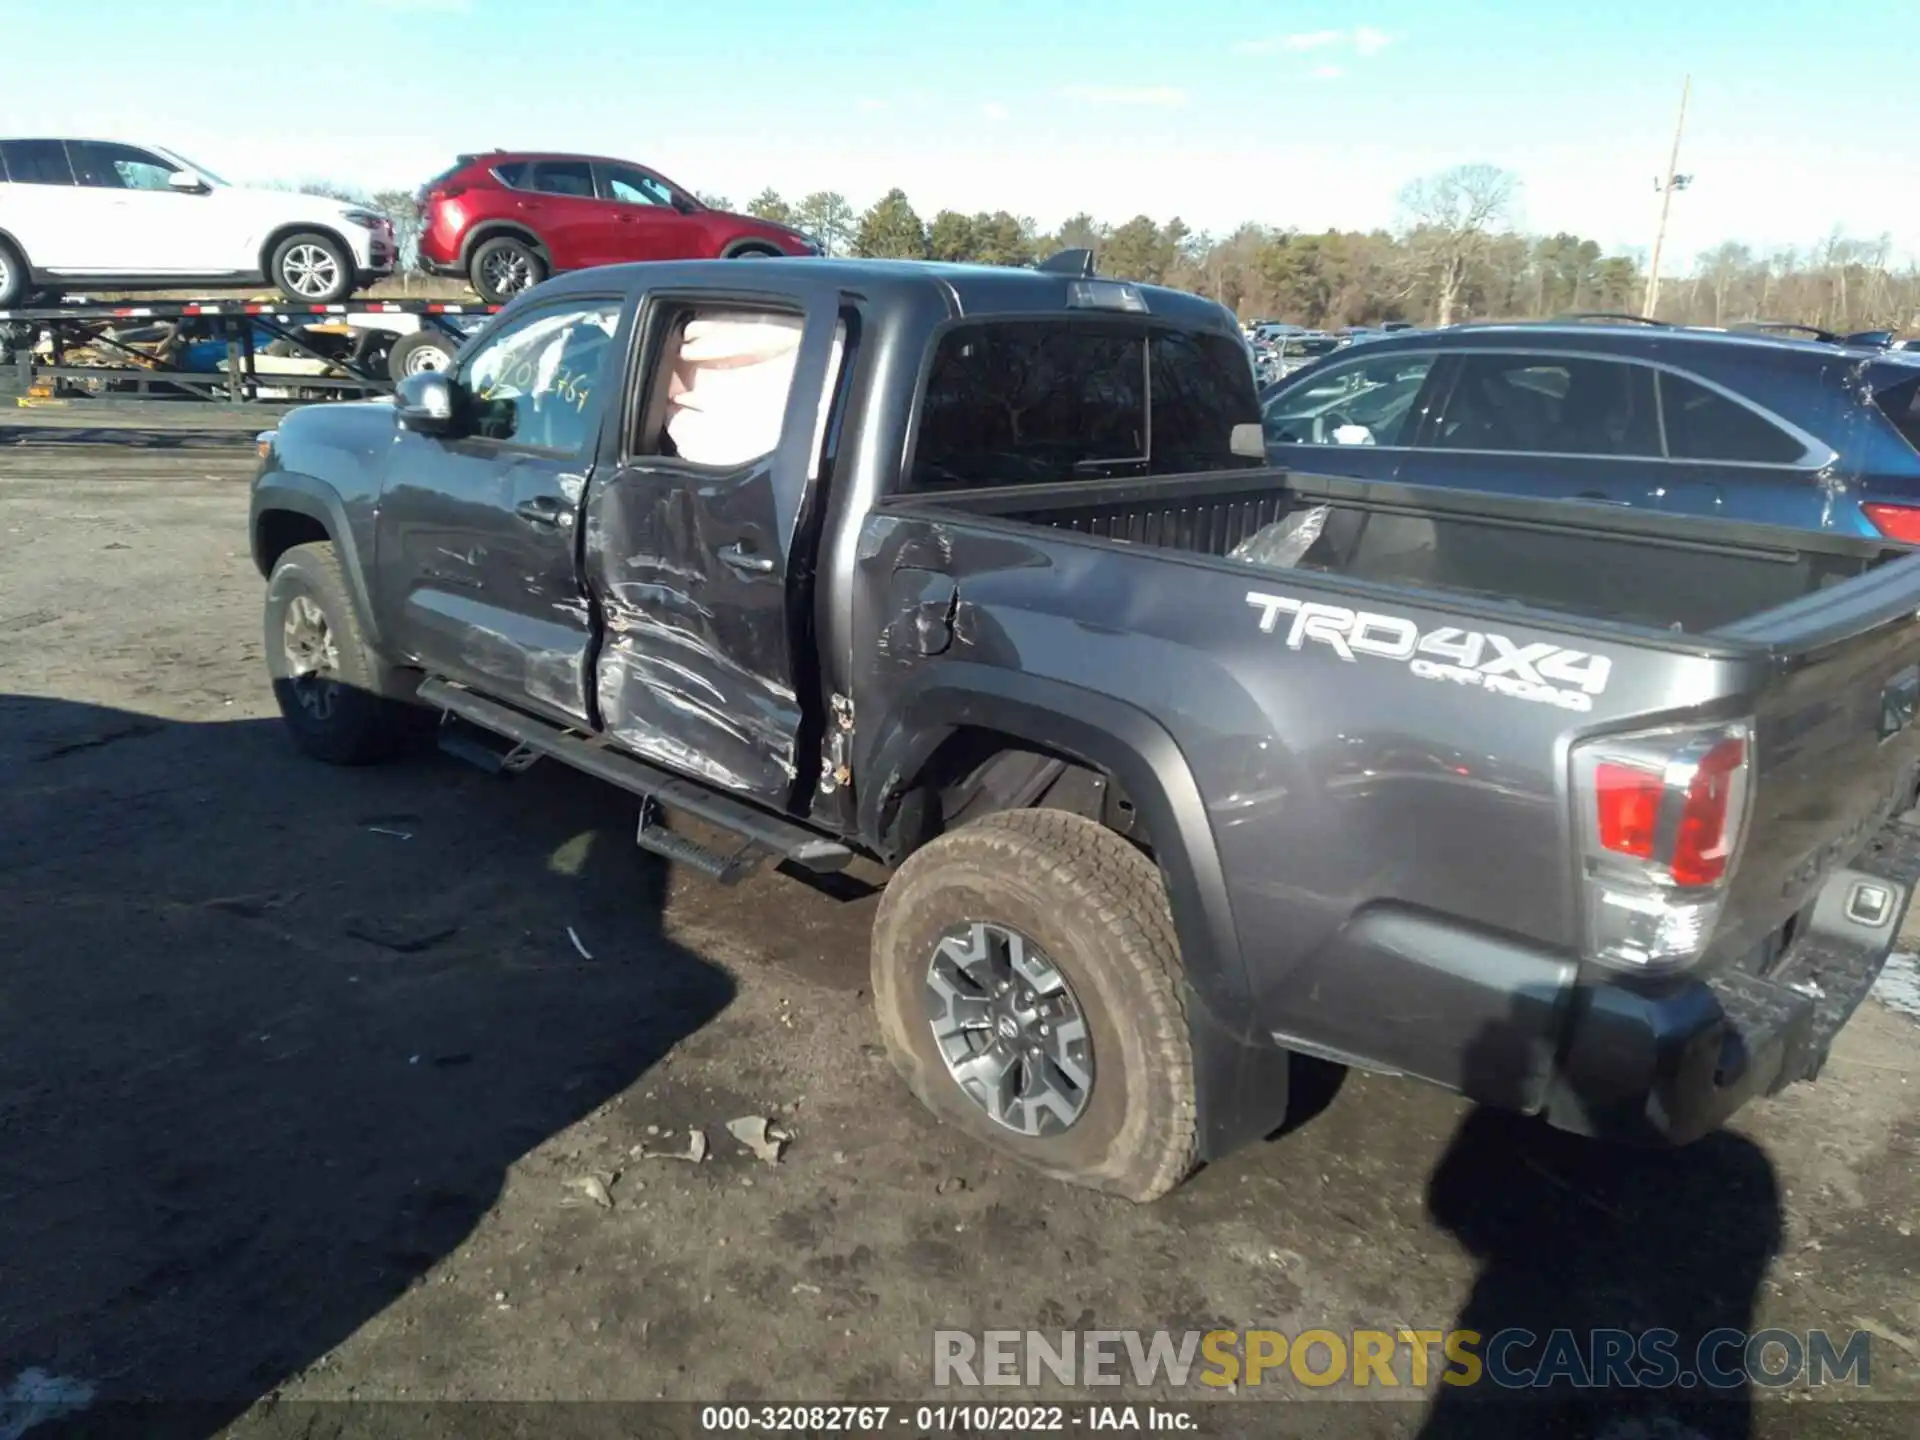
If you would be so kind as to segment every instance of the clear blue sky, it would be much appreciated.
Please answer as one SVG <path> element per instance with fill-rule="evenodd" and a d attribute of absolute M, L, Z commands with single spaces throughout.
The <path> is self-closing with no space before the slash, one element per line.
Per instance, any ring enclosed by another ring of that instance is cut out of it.
<path fill-rule="evenodd" d="M 859 208 L 898 183 L 920 210 L 1008 208 L 1049 225 L 1080 209 L 1117 222 L 1139 212 L 1219 231 L 1244 220 L 1305 228 L 1392 224 L 1395 193 L 1408 178 L 1463 161 L 1488 161 L 1519 173 L 1527 227 L 1572 230 L 1621 248 L 1647 245 L 1683 74 L 1695 77 L 1681 168 L 1698 178 L 1675 202 L 1674 243 L 1684 254 L 1730 237 L 1761 245 L 1814 242 L 1837 224 L 1863 237 L 1889 232 L 1902 255 L 1920 250 L 1920 4 L 1906 0 L 1613 0 L 1578 7 L 1559 0 L 1360 0 L 1359 4 L 1230 0 L 959 0 L 937 7 L 898 0 L 137 0 L 0 0 L 0 30 L 48 62 L 10 69 L 0 83 L 0 132 L 107 135 L 171 145 L 232 178 L 331 179 L 373 188 L 417 185 L 463 150 L 524 145 L 609 152 L 648 162 L 691 187 L 744 201 L 767 183 L 787 193 L 837 188 Z"/>

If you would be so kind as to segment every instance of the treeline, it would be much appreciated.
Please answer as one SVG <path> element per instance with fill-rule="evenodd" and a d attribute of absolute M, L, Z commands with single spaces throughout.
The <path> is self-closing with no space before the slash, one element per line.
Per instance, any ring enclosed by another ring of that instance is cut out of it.
<path fill-rule="evenodd" d="M 1321 328 L 1399 320 L 1444 324 L 1466 319 L 1542 317 L 1576 311 L 1640 312 L 1649 279 L 1640 256 L 1607 252 L 1593 240 L 1571 234 L 1529 235 L 1510 224 L 1519 187 L 1515 176 L 1490 166 L 1468 164 L 1416 181 L 1399 193 L 1399 222 L 1393 230 L 1306 232 L 1247 224 L 1226 235 L 1194 231 L 1177 217 L 1163 223 L 1143 214 L 1113 225 L 1082 212 L 1050 232 L 1008 211 L 919 215 L 903 189 L 893 188 L 861 212 L 838 192 L 822 191 L 791 200 L 768 188 L 744 204 L 744 212 L 806 230 L 835 254 L 1023 266 L 1063 248 L 1090 247 L 1104 275 L 1174 286 L 1213 297 L 1247 319 L 1277 319 Z M 1731 241 L 1703 254 L 1677 274 L 1669 265 L 1659 285 L 1657 313 L 1666 320 L 1714 326 L 1757 318 L 1839 330 L 1920 328 L 1920 273 L 1911 257 L 1896 259 L 1890 239 L 1862 240 L 1836 234 L 1814 248 L 1759 251 Z M 404 242 L 419 223 L 410 195 L 391 192 L 366 198 L 395 218 Z M 734 209 L 725 197 L 701 196 L 711 206 Z"/>
<path fill-rule="evenodd" d="M 966 214 L 945 209 L 924 220 L 897 187 L 859 214 L 836 192 L 820 192 L 791 203 L 769 188 L 747 203 L 746 213 L 801 227 L 841 254 L 1020 265 L 1068 247 L 1092 248 L 1102 274 L 1183 288 L 1215 298 L 1245 319 L 1273 318 L 1321 328 L 1404 319 L 1439 324 L 1473 318 L 1533 318 L 1578 311 L 1640 312 L 1648 278 L 1640 256 L 1608 253 L 1596 242 L 1573 234 L 1521 234 L 1507 223 L 1519 188 L 1515 177 L 1487 166 L 1463 166 L 1409 185 L 1400 195 L 1401 224 L 1396 230 L 1300 232 L 1247 224 L 1224 236 L 1194 231 L 1177 217 L 1163 224 L 1144 214 L 1114 226 L 1079 213 L 1051 232 L 1006 211 Z M 1841 332 L 1873 328 L 1920 329 L 1920 271 L 1910 257 L 1897 263 L 1889 238 L 1864 241 L 1836 234 L 1814 248 L 1760 252 L 1732 241 L 1705 253 L 1680 275 L 1669 270 L 1658 289 L 1658 317 L 1682 323 L 1720 325 L 1755 319 L 1786 321 Z"/>

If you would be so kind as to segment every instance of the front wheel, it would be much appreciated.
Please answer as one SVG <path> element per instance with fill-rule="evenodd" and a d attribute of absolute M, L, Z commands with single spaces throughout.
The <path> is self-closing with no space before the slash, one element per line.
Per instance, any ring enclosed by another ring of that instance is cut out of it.
<path fill-rule="evenodd" d="M 292 547 L 279 558 L 269 578 L 265 610 L 265 649 L 276 700 L 295 743 L 308 754 L 333 764 L 356 765 L 384 759 L 400 750 L 433 719 L 433 712 L 383 697 L 376 691 L 377 660 L 366 642 L 338 554 L 332 543 L 316 542 Z"/>
<path fill-rule="evenodd" d="M 890 1059 L 926 1107 L 990 1146 L 1053 1177 L 1144 1202 L 1173 1190 L 1194 1166 L 1197 1149 L 1195 1088 L 1183 993 L 1183 968 L 1158 866 L 1120 836 L 1083 817 L 1051 809 L 1001 813 L 935 839 L 907 859 L 883 894 L 872 939 L 872 981 L 877 1014 Z"/>
<path fill-rule="evenodd" d="M 284 296 L 293 301 L 327 304 L 343 301 L 353 293 L 357 278 L 353 256 L 343 243 L 330 236 L 315 232 L 294 235 L 281 242 L 274 250 L 270 263 L 271 279 Z"/>

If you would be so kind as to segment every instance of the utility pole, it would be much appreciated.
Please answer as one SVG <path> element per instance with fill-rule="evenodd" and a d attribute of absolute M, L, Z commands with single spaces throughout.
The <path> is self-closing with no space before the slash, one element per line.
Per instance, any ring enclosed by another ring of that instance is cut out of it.
<path fill-rule="evenodd" d="M 1658 225 L 1650 259 L 1643 314 L 1647 318 L 1654 318 L 1658 298 L 1662 252 L 1670 211 L 1671 198 L 1675 190 L 1688 188 L 1693 176 L 1676 174 L 1680 146 L 1690 91 L 1690 74 L 1685 79 L 1669 162 L 1663 182 L 1656 178 L 1655 185 L 1662 198 Z"/>

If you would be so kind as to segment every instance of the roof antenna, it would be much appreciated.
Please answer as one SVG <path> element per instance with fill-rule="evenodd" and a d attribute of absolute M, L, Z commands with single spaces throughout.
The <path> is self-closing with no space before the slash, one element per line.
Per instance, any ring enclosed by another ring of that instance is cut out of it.
<path fill-rule="evenodd" d="M 1040 272 L 1085 278 L 1096 276 L 1095 256 L 1091 248 L 1069 248 L 1058 252 L 1037 264 L 1035 268 Z"/>

